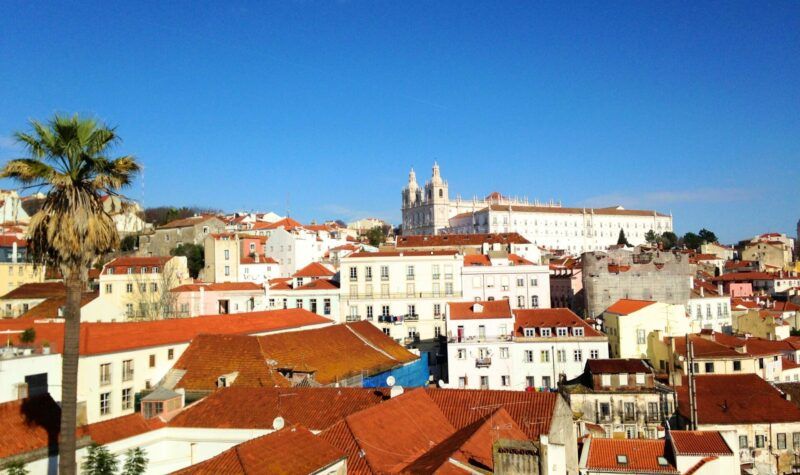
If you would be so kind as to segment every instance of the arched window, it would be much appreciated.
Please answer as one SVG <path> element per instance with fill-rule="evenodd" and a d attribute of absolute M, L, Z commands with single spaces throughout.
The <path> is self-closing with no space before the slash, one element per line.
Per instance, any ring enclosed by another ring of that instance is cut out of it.
<path fill-rule="evenodd" d="M 439 189 L 439 197 L 442 198 L 443 198 L 443 189 Z"/>

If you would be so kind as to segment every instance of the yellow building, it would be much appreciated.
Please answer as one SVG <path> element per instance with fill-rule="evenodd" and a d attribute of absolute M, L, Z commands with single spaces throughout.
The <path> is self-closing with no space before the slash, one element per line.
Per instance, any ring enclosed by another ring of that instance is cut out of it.
<path fill-rule="evenodd" d="M 660 332 L 660 336 L 671 336 L 684 335 L 692 331 L 692 321 L 687 317 L 684 305 L 676 305 L 644 300 L 621 299 L 605 310 L 603 314 L 603 329 L 609 338 L 610 352 L 610 358 L 652 358 L 648 343 L 649 336 L 655 332 Z"/>
<path fill-rule="evenodd" d="M 0 235 L 0 293 L 4 294 L 26 283 L 32 283 L 43 282 L 45 277 L 45 268 L 42 266 L 36 266 L 26 261 L 27 257 L 27 242 L 13 235 Z"/>
<path fill-rule="evenodd" d="M 782 340 L 790 337 L 792 327 L 790 323 L 784 320 L 782 312 L 765 309 L 752 309 L 737 317 L 734 323 L 734 329 L 737 334 L 747 334 L 754 337 L 762 338 L 768 340 Z"/>

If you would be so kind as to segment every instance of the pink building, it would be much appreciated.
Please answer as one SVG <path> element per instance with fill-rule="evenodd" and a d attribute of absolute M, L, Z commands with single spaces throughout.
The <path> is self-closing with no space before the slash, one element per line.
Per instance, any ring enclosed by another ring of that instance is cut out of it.
<path fill-rule="evenodd" d="M 178 315 L 185 317 L 194 317 L 204 315 L 228 314 L 265 310 L 265 291 L 263 287 L 251 282 L 227 282 L 225 283 L 198 283 L 179 286 L 171 290 Z"/>
<path fill-rule="evenodd" d="M 579 315 L 583 315 L 583 295 L 582 268 L 580 260 L 572 257 L 565 257 L 567 258 L 554 259 L 550 261 L 550 282 L 551 308 L 567 308 Z"/>

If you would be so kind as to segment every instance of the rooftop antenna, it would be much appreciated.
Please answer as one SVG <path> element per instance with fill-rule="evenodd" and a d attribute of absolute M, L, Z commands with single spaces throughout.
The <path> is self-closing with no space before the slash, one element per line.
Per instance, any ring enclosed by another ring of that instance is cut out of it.
<path fill-rule="evenodd" d="M 286 199 L 286 217 L 288 218 L 290 215 L 290 194 L 291 193 L 287 192 Z"/>

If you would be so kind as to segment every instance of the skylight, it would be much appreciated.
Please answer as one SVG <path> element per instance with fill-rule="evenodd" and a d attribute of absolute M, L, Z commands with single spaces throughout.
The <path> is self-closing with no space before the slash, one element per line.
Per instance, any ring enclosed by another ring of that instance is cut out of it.
<path fill-rule="evenodd" d="M 666 458 L 662 456 L 658 456 L 657 459 L 659 466 L 668 466 L 668 462 Z"/>
<path fill-rule="evenodd" d="M 616 457 L 617 461 L 617 464 L 624 465 L 625 465 L 628 463 L 628 459 L 626 455 L 622 454 L 618 454 Z"/>

